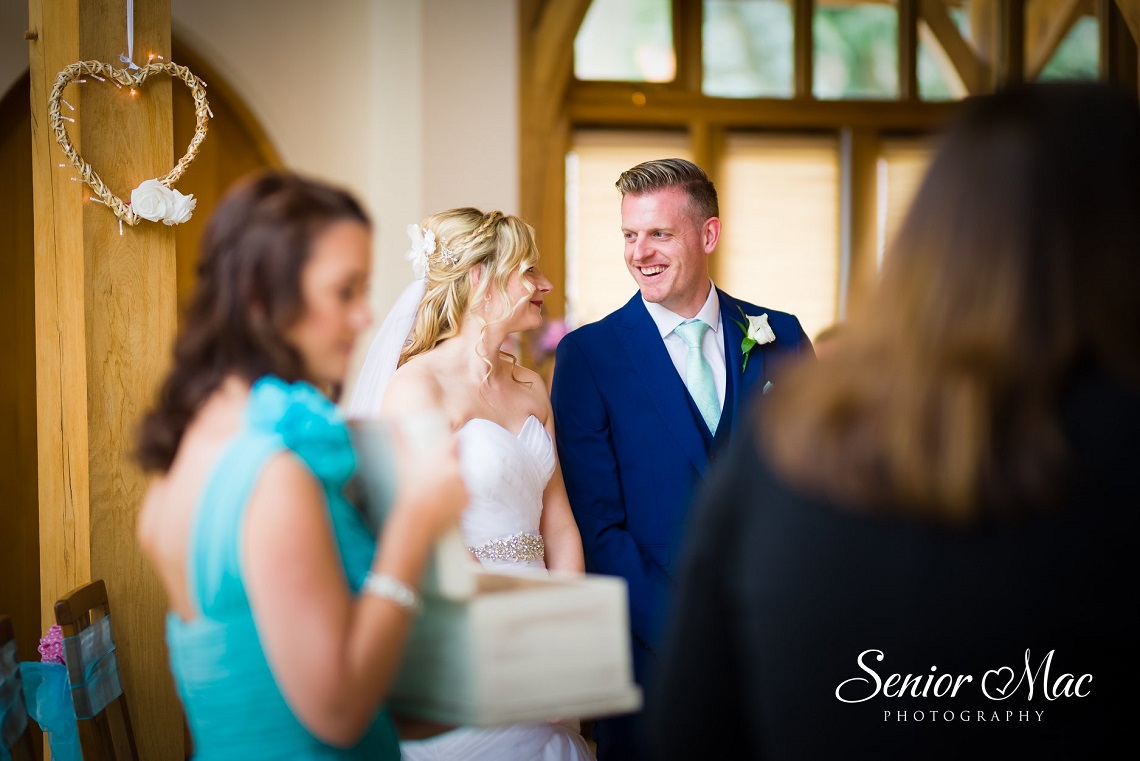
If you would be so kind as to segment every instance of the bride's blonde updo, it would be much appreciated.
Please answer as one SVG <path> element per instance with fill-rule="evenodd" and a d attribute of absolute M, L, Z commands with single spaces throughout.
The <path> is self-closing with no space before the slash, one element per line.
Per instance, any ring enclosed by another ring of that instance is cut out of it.
<path fill-rule="evenodd" d="M 487 213 L 470 207 L 447 210 L 428 217 L 420 224 L 424 231 L 435 233 L 436 251 L 428 257 L 425 289 L 408 342 L 400 353 L 399 366 L 460 332 L 464 316 L 470 311 L 483 321 L 483 335 L 488 326 L 509 317 L 514 307 L 507 294 L 507 283 L 512 273 L 522 274 L 538 262 L 538 252 L 533 229 L 519 218 L 495 210 Z M 488 304 L 492 290 L 500 294 L 498 315 L 489 315 L 481 304 Z M 477 287 L 473 287 L 473 270 L 482 264 L 482 273 Z"/>

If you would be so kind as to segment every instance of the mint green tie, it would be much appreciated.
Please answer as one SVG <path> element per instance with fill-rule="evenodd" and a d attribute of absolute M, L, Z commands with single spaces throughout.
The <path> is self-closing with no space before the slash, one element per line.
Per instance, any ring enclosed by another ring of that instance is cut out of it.
<path fill-rule="evenodd" d="M 721 414 L 719 399 L 711 367 L 705 358 L 701 349 L 703 335 L 710 325 L 700 320 L 687 320 L 673 330 L 685 343 L 688 348 L 686 371 L 686 385 L 697 407 L 711 432 L 715 435 Z"/>

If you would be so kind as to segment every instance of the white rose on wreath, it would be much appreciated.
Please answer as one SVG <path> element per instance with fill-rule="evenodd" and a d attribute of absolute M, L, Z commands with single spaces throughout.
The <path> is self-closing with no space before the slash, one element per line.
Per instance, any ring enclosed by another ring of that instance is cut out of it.
<path fill-rule="evenodd" d="M 189 195 L 183 194 L 173 189 L 168 189 L 172 197 L 166 216 L 163 219 L 164 224 L 170 226 L 176 224 L 180 224 L 189 220 L 196 206 L 197 200 L 192 194 Z"/>
<path fill-rule="evenodd" d="M 154 222 L 160 221 L 169 226 L 182 223 L 190 219 L 198 201 L 193 195 L 186 195 L 167 187 L 154 178 L 142 182 L 131 194 L 131 208 L 136 216 Z"/>

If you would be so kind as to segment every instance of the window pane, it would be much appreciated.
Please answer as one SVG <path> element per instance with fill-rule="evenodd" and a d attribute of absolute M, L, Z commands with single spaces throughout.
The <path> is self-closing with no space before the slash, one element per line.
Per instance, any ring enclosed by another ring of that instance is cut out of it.
<path fill-rule="evenodd" d="M 676 67 L 673 46 L 671 0 L 593 0 L 575 39 L 574 48 L 574 75 L 581 80 L 668 82 L 674 80 Z"/>
<path fill-rule="evenodd" d="M 1098 78 L 1099 60 L 1099 28 L 1097 20 L 1094 16 L 1083 16 L 1076 21 L 1045 66 L 1038 78 L 1043 81 L 1052 80 L 1094 80 Z"/>
<path fill-rule="evenodd" d="M 878 3 L 862 3 L 827 5 L 820 3 L 815 8 L 813 19 L 814 58 L 813 69 L 813 93 L 819 99 L 895 99 L 898 94 L 898 46 L 897 33 L 898 15 L 895 6 Z"/>
<path fill-rule="evenodd" d="M 574 134 L 572 148 L 567 158 L 567 190 L 566 293 L 568 322 L 576 326 L 596 321 L 624 304 L 636 290 L 636 286 L 624 263 L 624 244 L 621 232 L 620 195 L 614 184 L 622 172 L 644 161 L 668 157 L 692 158 L 686 133 L 579 131 Z"/>
<path fill-rule="evenodd" d="M 704 0 L 703 43 L 703 90 L 707 95 L 732 97 L 790 97 L 793 93 L 793 18 L 789 0 Z"/>
<path fill-rule="evenodd" d="M 734 135 L 728 137 L 719 190 L 723 223 L 721 239 L 713 260 L 716 283 L 734 295 L 765 307 L 797 314 L 809 338 L 837 320 L 839 261 L 839 147 L 835 136 Z"/>
<path fill-rule="evenodd" d="M 878 258 L 881 264 L 884 253 L 892 243 L 918 189 L 924 177 L 933 153 L 933 145 L 929 139 L 909 138 L 883 139 L 879 163 L 878 204 L 879 217 Z"/>

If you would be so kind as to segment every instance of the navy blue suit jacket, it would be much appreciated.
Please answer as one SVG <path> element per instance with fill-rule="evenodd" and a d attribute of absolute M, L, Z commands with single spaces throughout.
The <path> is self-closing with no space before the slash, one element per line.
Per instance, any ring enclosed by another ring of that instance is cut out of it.
<path fill-rule="evenodd" d="M 812 353 L 811 344 L 795 316 L 736 300 L 718 288 L 726 358 L 726 399 L 716 436 L 711 435 L 670 358 L 659 332 L 638 293 L 623 307 L 598 322 L 574 330 L 559 342 L 551 395 L 556 424 L 558 451 L 568 494 L 584 545 L 587 571 L 623 577 L 628 581 L 635 673 L 643 685 L 657 650 L 671 584 L 671 572 L 695 489 L 710 461 L 729 439 L 750 393 L 761 390 L 783 358 Z M 745 370 L 741 351 L 743 310 L 750 317 L 766 313 L 777 340 L 752 348 Z"/>

